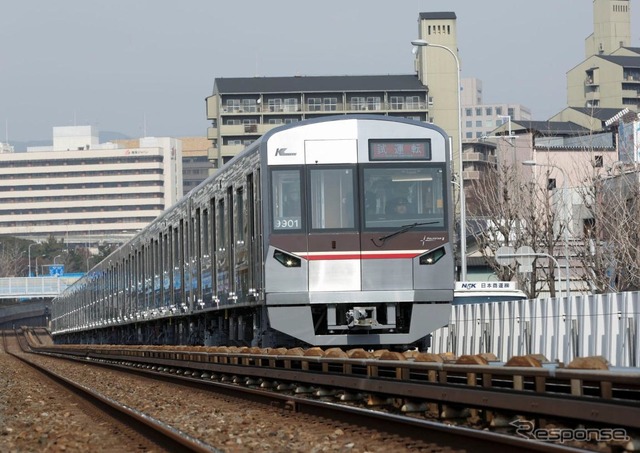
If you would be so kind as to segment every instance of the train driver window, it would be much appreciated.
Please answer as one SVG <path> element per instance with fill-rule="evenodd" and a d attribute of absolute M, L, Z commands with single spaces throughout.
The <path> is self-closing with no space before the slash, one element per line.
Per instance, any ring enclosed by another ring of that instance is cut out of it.
<path fill-rule="evenodd" d="M 422 223 L 429 226 L 440 227 L 444 226 L 444 185 L 442 168 L 431 165 L 427 166 L 419 166 L 414 164 L 410 167 L 397 166 L 364 168 L 363 176 L 365 228 L 376 228 L 383 227 L 394 228 L 413 223 Z"/>
<path fill-rule="evenodd" d="M 301 214 L 302 210 L 300 170 L 274 170 L 272 173 L 272 201 L 273 227 L 275 231 L 292 230 L 298 230 L 302 228 L 302 219 Z"/>

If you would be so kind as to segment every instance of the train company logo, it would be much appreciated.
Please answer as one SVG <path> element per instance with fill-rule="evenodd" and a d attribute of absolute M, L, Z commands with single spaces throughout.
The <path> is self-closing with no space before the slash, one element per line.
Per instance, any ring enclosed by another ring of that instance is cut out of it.
<path fill-rule="evenodd" d="M 275 156 L 295 156 L 298 154 L 295 152 L 287 152 L 287 149 L 289 148 L 277 148 L 275 152 Z"/>
<path fill-rule="evenodd" d="M 581 428 L 577 429 L 563 428 L 558 428 L 536 429 L 535 424 L 532 420 L 518 419 L 509 423 L 516 428 L 516 434 L 527 439 L 548 442 L 558 442 L 581 441 L 585 442 L 592 441 L 598 442 L 621 441 L 629 441 L 630 439 L 625 429 L 617 428 Z"/>

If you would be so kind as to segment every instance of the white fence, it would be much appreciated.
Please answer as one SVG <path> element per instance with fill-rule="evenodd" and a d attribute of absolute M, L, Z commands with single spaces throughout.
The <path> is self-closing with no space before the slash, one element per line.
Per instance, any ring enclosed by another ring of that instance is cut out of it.
<path fill-rule="evenodd" d="M 78 277 L 11 277 L 9 278 L 0 278 L 0 298 L 21 298 L 44 297 L 54 297 L 56 296 L 78 279 Z"/>
<path fill-rule="evenodd" d="M 629 367 L 640 367 L 640 349 L 638 333 L 640 329 L 640 292 L 626 292 L 563 298 L 557 298 L 461 305 L 453 306 L 449 324 L 433 333 L 431 353 L 451 352 L 458 355 L 492 352 L 502 361 L 516 355 L 543 354 L 548 360 L 568 363 L 576 357 L 601 356 L 606 358 L 612 366 Z"/>

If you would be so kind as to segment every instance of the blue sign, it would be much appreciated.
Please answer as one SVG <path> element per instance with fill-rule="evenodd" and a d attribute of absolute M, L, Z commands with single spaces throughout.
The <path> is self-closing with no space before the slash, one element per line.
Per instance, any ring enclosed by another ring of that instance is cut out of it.
<path fill-rule="evenodd" d="M 60 276 L 64 275 L 64 265 L 50 265 L 49 268 L 49 275 L 52 276 Z"/>

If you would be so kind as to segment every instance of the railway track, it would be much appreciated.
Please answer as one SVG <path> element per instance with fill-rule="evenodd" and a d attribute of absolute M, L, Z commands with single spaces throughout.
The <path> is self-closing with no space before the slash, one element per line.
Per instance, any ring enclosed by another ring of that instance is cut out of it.
<path fill-rule="evenodd" d="M 438 440 L 438 444 L 483 451 L 495 450 L 499 446 L 526 451 L 580 451 L 567 445 L 532 441 L 532 435 L 582 432 L 587 426 L 591 438 L 600 433 L 613 434 L 613 439 L 597 444 L 601 451 L 613 451 L 633 443 L 640 424 L 638 404 L 638 374 L 550 367 L 511 367 L 491 365 L 420 362 L 418 356 L 405 361 L 391 353 L 376 359 L 344 357 L 332 350 L 334 357 L 318 356 L 318 352 L 282 351 L 264 351 L 214 348 L 124 347 L 88 346 L 49 347 L 37 346 L 39 351 L 99 364 L 131 369 L 165 379 L 179 379 L 192 385 L 243 396 L 278 408 L 344 420 L 421 440 Z M 570 444 L 583 448 L 592 443 L 578 440 Z M 476 429 L 452 425 L 456 423 L 468 424 L 469 420 Z M 493 429 L 510 432 L 516 436 L 497 433 Z"/>
<path fill-rule="evenodd" d="M 128 407 L 100 394 L 29 359 L 19 352 L 29 350 L 27 337 L 3 330 L 3 347 L 5 352 L 26 365 L 39 372 L 42 377 L 60 389 L 67 392 L 70 398 L 78 403 L 82 410 L 101 424 L 108 423 L 112 428 L 115 435 L 123 434 L 127 445 L 136 445 L 138 450 L 145 451 L 157 451 L 210 453 L 217 450 L 147 415 Z"/>

